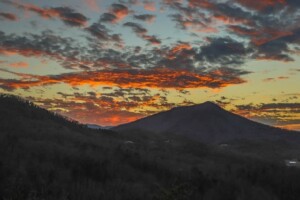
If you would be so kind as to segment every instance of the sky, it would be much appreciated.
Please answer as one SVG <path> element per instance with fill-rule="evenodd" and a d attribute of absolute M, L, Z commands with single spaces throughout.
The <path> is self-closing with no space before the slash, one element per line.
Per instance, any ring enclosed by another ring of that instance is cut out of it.
<path fill-rule="evenodd" d="M 262 123 L 287 129 L 300 130 L 300 1 L 296 0 L 111 0 L 0 0 L 0 93 L 17 95 L 33 102 L 42 107 L 82 123 L 96 124 L 104 126 L 113 126 L 125 123 L 179 106 L 186 106 L 211 101 L 232 112 Z"/>

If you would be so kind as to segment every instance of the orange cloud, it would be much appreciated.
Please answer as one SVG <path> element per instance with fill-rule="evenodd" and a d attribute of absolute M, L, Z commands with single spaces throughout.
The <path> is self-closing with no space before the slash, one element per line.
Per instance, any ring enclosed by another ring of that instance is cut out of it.
<path fill-rule="evenodd" d="M 202 1 L 196 0 L 188 0 L 189 4 L 189 6 L 193 8 L 198 7 L 206 8 L 210 9 L 214 9 L 215 7 L 215 5 L 207 0 L 200 0 Z"/>
<path fill-rule="evenodd" d="M 192 46 L 188 43 L 179 43 L 170 50 L 167 56 L 168 59 L 175 59 L 177 54 L 184 50 L 191 50 L 192 48 Z"/>
<path fill-rule="evenodd" d="M 40 106 L 47 109 L 61 114 L 68 117 L 79 121 L 82 123 L 89 123 L 109 126 L 127 123 L 157 112 L 170 109 L 176 105 L 175 103 L 168 102 L 168 100 L 165 93 L 157 93 L 153 95 L 148 89 L 130 88 L 122 88 L 114 89 L 110 88 L 109 91 L 100 93 L 92 92 L 87 92 L 81 93 L 77 92 L 73 93 L 64 93 L 60 92 L 56 93 L 63 98 L 55 98 L 47 99 L 30 97 L 29 100 L 34 102 Z M 177 105 L 188 105 L 191 103 L 184 101 L 177 104 Z"/>
<path fill-rule="evenodd" d="M 218 29 L 213 27 L 210 27 L 206 26 L 208 27 L 203 27 L 194 29 L 195 32 L 204 33 L 217 33 L 220 31 Z"/>
<path fill-rule="evenodd" d="M 146 116 L 138 114 L 127 112 L 120 112 L 118 113 L 108 113 L 107 115 L 101 116 L 101 118 L 97 117 L 99 118 L 96 120 L 95 119 L 95 123 L 99 124 L 103 124 L 107 126 L 114 126 L 131 122 L 135 121 Z M 90 119 L 93 120 L 93 119 L 94 118 Z M 86 122 L 91 122 L 89 121 L 88 121 Z"/>
<path fill-rule="evenodd" d="M 155 2 L 145 2 L 144 5 L 144 9 L 150 11 L 155 12 L 156 11 L 156 7 Z"/>
<path fill-rule="evenodd" d="M 112 4 L 110 11 L 110 13 L 115 14 L 113 15 L 117 18 L 114 21 L 114 23 L 116 23 L 123 20 L 124 18 L 128 16 L 130 12 L 128 8 L 125 6 L 121 4 Z"/>
<path fill-rule="evenodd" d="M 6 48 L 5 46 L 3 47 L 0 46 L 0 54 L 7 56 L 20 55 L 27 57 L 33 56 L 38 57 L 45 55 L 46 55 L 60 59 L 63 57 L 57 54 L 50 53 L 45 51 L 33 49 L 27 48 L 22 49 L 18 48 Z"/>
<path fill-rule="evenodd" d="M 222 22 L 224 24 L 228 24 L 226 25 L 233 24 L 249 24 L 252 23 L 248 21 L 250 20 L 245 19 L 239 19 L 228 16 L 222 15 L 215 15 L 213 18 L 218 21 Z"/>
<path fill-rule="evenodd" d="M 143 117 L 145 117 L 146 116 L 141 114 L 125 111 L 105 111 L 100 112 L 93 110 L 91 113 L 91 110 L 86 110 L 78 108 L 79 109 L 73 109 L 68 112 L 59 111 L 60 114 L 68 116 L 68 117 L 81 122 L 82 123 L 96 124 L 104 126 L 115 126 L 121 124 L 128 123 L 134 121 Z"/>
<path fill-rule="evenodd" d="M 238 2 L 242 5 L 246 7 L 258 10 L 262 10 L 268 7 L 274 6 L 278 4 L 285 4 L 286 2 L 286 0 L 262 0 L 258 1 L 248 0 L 237 0 L 237 2 Z"/>
<path fill-rule="evenodd" d="M 29 64 L 25 62 L 17 62 L 9 64 L 10 67 L 23 68 L 25 68 L 29 66 Z"/>
<path fill-rule="evenodd" d="M 0 55 L 10 56 L 18 54 L 17 53 L 17 52 L 13 50 L 11 50 L 5 49 L 0 47 Z"/>
<path fill-rule="evenodd" d="M 114 70 L 92 71 L 86 71 L 78 73 L 71 73 L 49 76 L 42 76 L 14 73 L 22 78 L 19 80 L 6 80 L 4 79 L 0 80 L 0 85 L 3 88 L 17 89 L 15 88 L 26 88 L 63 83 L 73 86 L 77 86 L 88 85 L 92 87 L 103 86 L 116 86 L 128 88 L 173 88 L 177 89 L 190 88 L 201 88 L 205 87 L 212 88 L 220 88 L 228 86 L 228 85 L 244 83 L 245 81 L 239 77 L 232 76 L 232 75 L 225 71 L 217 70 L 207 73 L 200 74 L 187 71 L 181 71 L 166 69 L 157 69 L 153 70 Z"/>
<path fill-rule="evenodd" d="M 190 44 L 186 43 L 181 43 L 177 45 L 171 49 L 171 53 L 177 53 L 183 50 L 188 50 L 192 49 L 192 46 Z"/>
<path fill-rule="evenodd" d="M 122 21 L 128 14 L 128 12 L 124 11 L 118 11 L 116 12 L 115 13 L 116 18 L 117 16 L 117 21 Z"/>
<path fill-rule="evenodd" d="M 105 106 L 105 102 L 100 99 L 97 99 L 89 97 L 76 97 L 76 96 L 69 99 L 61 100 L 63 99 L 29 99 L 34 102 L 38 105 L 44 108 L 58 113 L 74 120 L 79 121 L 82 123 L 97 124 L 105 126 L 113 126 L 134 121 L 145 116 L 144 114 L 132 112 L 126 110 L 122 110 L 121 103 L 120 101 L 120 105 L 112 103 L 107 107 Z M 126 103 L 131 103 L 129 102 L 123 102 Z"/>
<path fill-rule="evenodd" d="M 90 8 L 90 10 L 97 12 L 101 11 L 100 10 L 100 8 L 97 3 L 97 0 L 85 0 L 86 5 Z"/>

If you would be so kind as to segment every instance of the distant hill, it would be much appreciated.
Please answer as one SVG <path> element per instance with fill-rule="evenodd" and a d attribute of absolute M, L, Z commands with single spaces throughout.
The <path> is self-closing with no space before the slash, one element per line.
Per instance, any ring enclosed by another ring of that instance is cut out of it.
<path fill-rule="evenodd" d="M 198 105 L 179 107 L 144 118 L 131 123 L 126 124 L 115 127 L 113 130 L 120 131 L 136 130 L 159 133 L 171 133 L 186 136 L 186 137 L 200 141 L 204 143 L 223 143 L 235 140 L 259 140 L 263 139 L 274 140 L 282 139 L 287 140 L 294 140 L 295 138 L 299 139 L 294 132 L 272 127 L 255 122 L 227 111 L 212 102 L 206 102 Z"/>

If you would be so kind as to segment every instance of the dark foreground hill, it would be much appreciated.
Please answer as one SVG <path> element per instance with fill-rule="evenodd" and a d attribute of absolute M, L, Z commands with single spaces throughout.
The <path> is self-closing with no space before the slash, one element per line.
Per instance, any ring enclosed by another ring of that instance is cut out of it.
<path fill-rule="evenodd" d="M 288 168 L 279 162 L 267 161 L 221 149 L 204 145 L 173 134 L 145 134 L 141 132 L 133 132 L 120 134 L 110 131 L 93 130 L 47 111 L 16 97 L 0 95 L 0 200 L 7 200 L 128 200 L 148 199 L 165 200 L 188 200 L 192 199 L 211 200 L 298 200 L 300 195 L 300 171 L 296 168 Z"/>
<path fill-rule="evenodd" d="M 227 111 L 212 102 L 206 102 L 202 104 L 191 106 L 179 107 L 144 118 L 131 123 L 126 124 L 113 128 L 113 130 L 120 131 L 136 130 L 159 133 L 171 133 L 185 136 L 204 143 L 212 143 L 216 144 L 221 143 L 227 143 L 236 140 L 284 140 L 294 142 L 300 142 L 299 137 L 296 132 L 289 131 L 276 128 L 261 124 L 247 119 Z"/>

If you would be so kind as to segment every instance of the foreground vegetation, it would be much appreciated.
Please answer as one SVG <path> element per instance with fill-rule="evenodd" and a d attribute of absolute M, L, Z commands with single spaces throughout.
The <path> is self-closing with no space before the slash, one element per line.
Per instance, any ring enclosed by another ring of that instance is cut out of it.
<path fill-rule="evenodd" d="M 241 154 L 197 143 L 181 137 L 172 135 L 159 135 L 135 132 L 119 134 L 111 131 L 93 130 L 47 111 L 16 97 L 1 95 L 0 100 L 0 200 L 63 200 L 67 199 L 72 200 L 116 199 L 129 200 L 139 199 L 174 200 L 188 200 L 192 199 L 213 200 L 298 200 L 300 195 L 300 170 L 296 168 L 288 168 L 279 162 Z"/>

